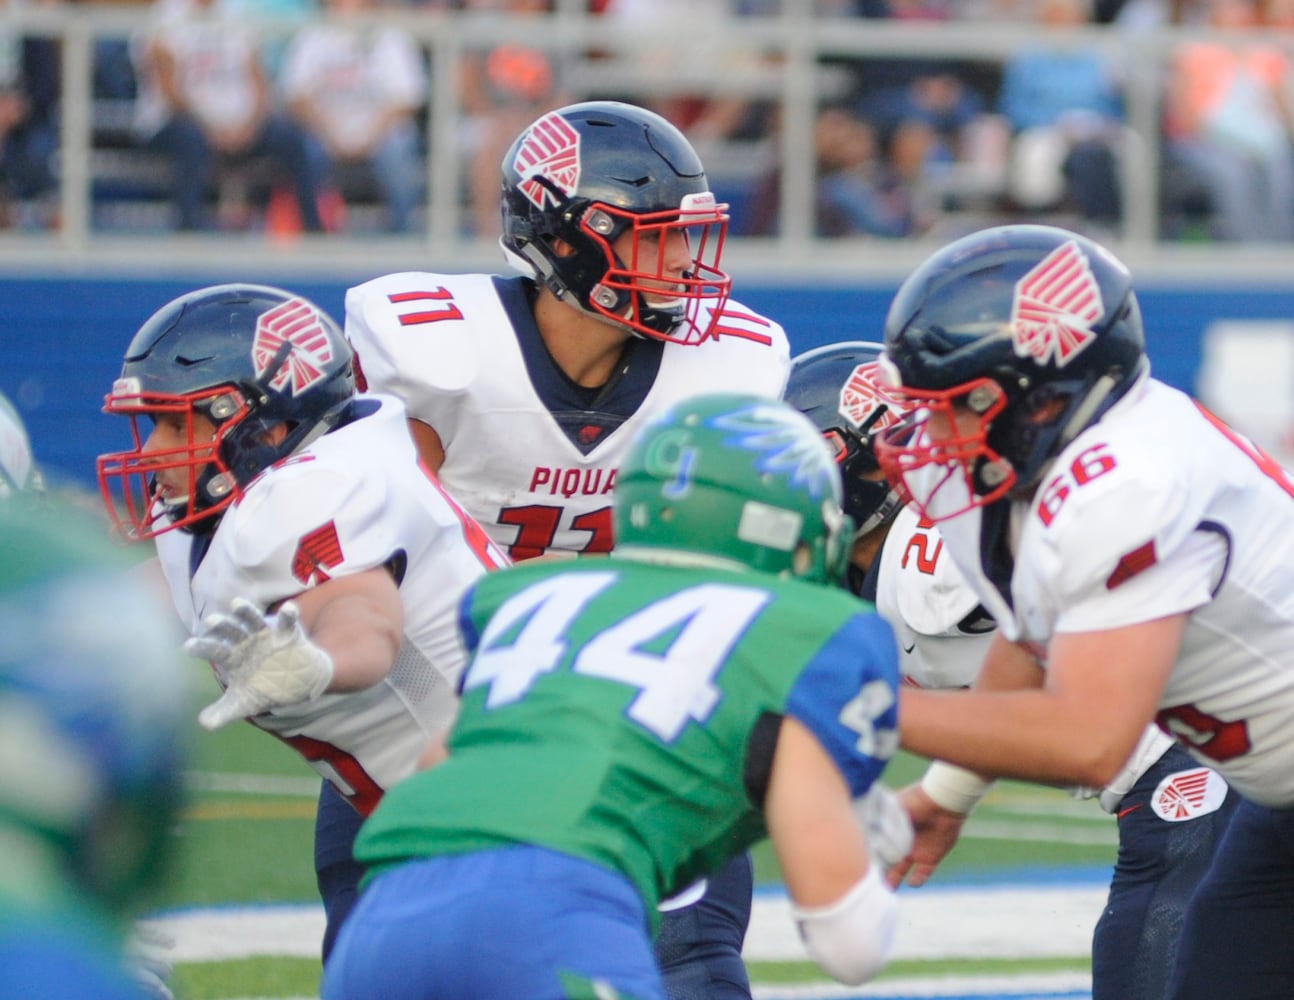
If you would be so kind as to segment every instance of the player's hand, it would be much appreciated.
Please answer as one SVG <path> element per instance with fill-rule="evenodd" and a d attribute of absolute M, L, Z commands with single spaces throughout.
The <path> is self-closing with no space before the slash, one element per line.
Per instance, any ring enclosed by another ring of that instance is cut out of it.
<path fill-rule="evenodd" d="M 335 671 L 331 657 L 308 638 L 299 622 L 299 610 L 293 602 L 286 602 L 275 615 L 265 615 L 253 603 L 236 597 L 228 614 L 213 614 L 204 620 L 202 633 L 186 641 L 183 648 L 190 655 L 211 660 L 227 688 L 221 697 L 199 713 L 198 722 L 211 731 L 232 722 L 270 709 L 312 701 L 327 689 Z"/>
<path fill-rule="evenodd" d="M 173 971 L 172 953 L 176 941 L 154 924 L 139 922 L 134 925 L 125 945 L 124 956 L 128 973 L 150 1000 L 176 1000 L 168 984 Z"/>
<path fill-rule="evenodd" d="M 865 830 L 872 856 L 887 869 L 901 862 L 911 853 L 914 843 L 914 829 L 907 812 L 895 793 L 879 782 L 875 782 L 864 795 L 853 800 L 854 811 Z"/>
<path fill-rule="evenodd" d="M 910 851 L 896 863 L 891 864 L 887 873 L 887 883 L 896 890 L 906 880 L 909 885 L 918 887 L 926 883 L 938 865 L 956 843 L 966 818 L 964 814 L 953 812 L 938 806 L 922 788 L 919 782 L 906 787 L 897 796 L 911 821 L 915 836 Z"/>

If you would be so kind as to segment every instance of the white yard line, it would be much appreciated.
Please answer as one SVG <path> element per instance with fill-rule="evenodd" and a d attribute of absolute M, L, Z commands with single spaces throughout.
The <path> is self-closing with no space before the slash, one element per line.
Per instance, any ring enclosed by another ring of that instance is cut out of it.
<path fill-rule="evenodd" d="M 861 987 L 850 987 L 827 982 L 798 986 L 753 986 L 754 1000 L 883 1000 L 908 1000 L 915 997 L 937 999 L 960 1000 L 973 996 L 977 1000 L 1091 1000 L 1091 978 L 1087 973 L 1033 973 L 1020 976 L 992 975 L 976 976 L 908 977 L 888 979 Z"/>
<path fill-rule="evenodd" d="M 894 960 L 933 960 L 959 958 L 1069 958 L 1089 955 L 1091 932 L 1105 900 L 1105 887 L 1091 884 L 1013 885 L 926 887 L 900 893 L 900 918 L 893 955 Z M 170 957 L 177 962 L 209 961 L 263 955 L 298 957 L 317 957 L 324 923 L 322 907 L 314 904 L 198 909 L 167 913 L 148 921 L 176 941 Z M 785 895 L 761 892 L 756 896 L 745 954 L 752 961 L 809 960 L 790 917 Z"/>

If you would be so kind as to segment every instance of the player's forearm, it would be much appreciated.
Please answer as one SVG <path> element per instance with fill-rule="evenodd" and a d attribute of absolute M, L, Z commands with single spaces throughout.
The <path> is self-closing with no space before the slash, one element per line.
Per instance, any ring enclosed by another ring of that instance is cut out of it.
<path fill-rule="evenodd" d="M 398 589 L 386 568 L 376 567 L 363 573 L 332 580 L 297 596 L 296 601 L 301 608 L 302 624 L 311 640 L 329 655 L 334 664 L 334 677 L 328 689 L 333 692 L 360 691 L 381 681 L 396 661 L 403 639 L 403 610 Z"/>
<path fill-rule="evenodd" d="M 900 691 L 900 735 L 903 748 L 921 756 L 946 761 L 985 775 L 1048 783 L 1102 786 L 1117 773 L 1132 749 L 1120 737 L 1112 738 L 1097 721 L 1089 720 L 1049 692 L 1039 690 L 986 693 L 971 691 L 929 691 L 905 688 Z"/>
<path fill-rule="evenodd" d="M 383 679 L 397 659 L 402 639 L 399 626 L 379 608 L 360 600 L 349 600 L 346 607 L 324 617 L 311 636 L 314 642 L 327 652 L 334 662 L 335 672 L 329 690 L 333 692 L 357 691 L 370 687 Z"/>

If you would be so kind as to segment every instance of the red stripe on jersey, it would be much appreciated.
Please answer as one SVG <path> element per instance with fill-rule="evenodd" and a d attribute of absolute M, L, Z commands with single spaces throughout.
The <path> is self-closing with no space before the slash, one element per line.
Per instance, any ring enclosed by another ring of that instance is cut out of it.
<path fill-rule="evenodd" d="M 1157 561 L 1157 557 L 1154 539 L 1124 555 L 1106 582 L 1107 589 L 1112 590 L 1144 571 L 1152 567 Z"/>
<path fill-rule="evenodd" d="M 365 817 L 372 813 L 382 796 L 384 790 L 368 774 L 355 757 L 326 742 L 303 735 L 287 736 L 266 730 L 297 751 L 321 773 L 325 775 L 339 792 Z"/>
<path fill-rule="evenodd" d="M 714 337 L 718 337 L 727 335 L 760 343 L 766 346 L 771 345 L 772 341 L 771 336 L 753 331 L 726 326 L 721 323 L 715 326 Z"/>
<path fill-rule="evenodd" d="M 481 524 L 463 509 L 453 497 L 443 488 L 437 475 L 420 458 L 419 465 L 430 483 L 454 512 L 462 527 L 464 538 L 482 566 L 489 570 L 501 568 L 510 564 L 508 558 L 495 545 Z"/>

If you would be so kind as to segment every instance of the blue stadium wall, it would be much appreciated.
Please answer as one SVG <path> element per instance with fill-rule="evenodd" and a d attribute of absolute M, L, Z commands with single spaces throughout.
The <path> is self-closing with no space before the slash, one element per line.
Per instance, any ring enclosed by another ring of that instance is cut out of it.
<path fill-rule="evenodd" d="M 122 353 L 139 324 L 164 302 L 207 281 L 118 279 L 96 278 L 0 278 L 0 336 L 5 344 L 0 363 L 0 389 L 14 401 L 27 423 L 38 459 L 55 477 L 92 487 L 96 455 L 128 444 L 126 423 L 101 414 L 102 400 L 118 370 Z M 1204 329 L 1214 320 L 1286 320 L 1294 317 L 1294 289 L 1146 288 L 1140 292 L 1153 368 L 1158 377 L 1189 392 L 1194 389 Z M 877 339 L 893 286 L 833 287 L 746 285 L 740 291 L 743 302 L 781 320 L 796 352 L 841 339 Z M 314 299 L 341 320 L 346 284 L 331 281 L 278 281 Z"/>

